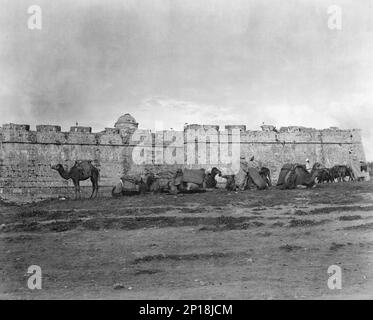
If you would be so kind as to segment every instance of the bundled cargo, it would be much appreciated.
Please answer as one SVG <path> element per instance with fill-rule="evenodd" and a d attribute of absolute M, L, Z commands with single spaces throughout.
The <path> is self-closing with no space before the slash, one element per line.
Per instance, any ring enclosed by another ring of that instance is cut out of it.
<path fill-rule="evenodd" d="M 139 191 L 139 185 L 141 182 L 141 176 L 139 175 L 126 175 L 122 176 L 121 179 L 123 190 L 128 191 Z"/>
<path fill-rule="evenodd" d="M 205 170 L 203 169 L 185 169 L 184 168 L 182 181 L 185 182 L 190 183 L 194 183 L 198 185 L 202 185 L 204 181 L 205 177 Z"/>
<path fill-rule="evenodd" d="M 257 188 L 261 190 L 266 188 L 267 186 L 267 185 L 266 181 L 262 178 L 257 170 L 257 169 L 249 167 L 247 170 L 248 172 L 248 174 L 252 181 L 255 185 Z"/>
<path fill-rule="evenodd" d="M 290 163 L 288 163 L 284 165 L 283 166 L 281 169 L 278 180 L 277 181 L 277 186 L 280 186 L 284 184 L 285 182 L 285 178 L 289 172 L 290 171 L 293 169 L 294 165 Z"/>
<path fill-rule="evenodd" d="M 220 176 L 216 176 L 215 178 L 216 182 L 216 187 L 219 189 L 224 189 L 226 188 L 228 179 L 225 177 Z"/>
<path fill-rule="evenodd" d="M 235 178 L 235 183 L 238 189 L 241 190 L 245 190 L 247 186 L 247 182 L 248 178 L 247 172 L 240 168 L 237 174 L 235 175 L 234 180 Z"/>
<path fill-rule="evenodd" d="M 118 196 L 122 195 L 123 189 L 123 182 L 121 181 L 117 184 L 116 184 L 112 190 L 112 195 L 114 196 Z"/>

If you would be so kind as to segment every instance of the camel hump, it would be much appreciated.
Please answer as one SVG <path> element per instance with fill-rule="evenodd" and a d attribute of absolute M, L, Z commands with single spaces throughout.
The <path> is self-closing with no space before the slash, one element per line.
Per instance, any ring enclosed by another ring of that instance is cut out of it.
<path fill-rule="evenodd" d="M 90 176 L 91 173 L 94 167 L 91 160 L 78 160 L 77 162 L 76 160 L 73 168 L 79 172 L 82 177 L 85 176 Z"/>
<path fill-rule="evenodd" d="M 298 168 L 304 171 L 308 172 L 305 166 L 306 165 L 300 164 L 295 164 L 293 170 L 294 168 L 294 170 Z"/>
<path fill-rule="evenodd" d="M 89 168 L 92 168 L 93 167 L 92 162 L 92 160 L 78 160 L 76 161 L 75 162 L 74 167 L 76 167 L 76 168 L 85 170 Z"/>

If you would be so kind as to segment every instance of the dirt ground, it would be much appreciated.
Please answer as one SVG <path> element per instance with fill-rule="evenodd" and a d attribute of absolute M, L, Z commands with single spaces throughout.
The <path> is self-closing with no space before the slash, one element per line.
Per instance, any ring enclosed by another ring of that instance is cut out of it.
<path fill-rule="evenodd" d="M 119 199 L 105 198 L 89 201 L 57 200 L 22 206 L 0 205 L 0 298 L 7 299 L 242 299 L 373 299 L 373 182 L 347 182 L 343 183 L 319 185 L 312 189 L 230 192 L 219 190 L 199 194 L 177 195 L 155 195 L 124 197 Z M 29 265 L 39 265 L 42 271 L 42 290 L 30 290 L 27 285 Z M 328 269 L 332 264 L 342 267 L 342 289 L 330 290 L 327 285 Z"/>

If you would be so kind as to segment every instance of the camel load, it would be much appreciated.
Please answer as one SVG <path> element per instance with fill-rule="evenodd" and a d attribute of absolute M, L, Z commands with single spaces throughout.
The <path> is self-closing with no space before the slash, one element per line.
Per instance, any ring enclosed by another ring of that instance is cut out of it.
<path fill-rule="evenodd" d="M 277 181 L 277 186 L 281 186 L 284 185 L 285 181 L 285 179 L 287 175 L 293 168 L 293 167 L 298 164 L 294 164 L 288 163 L 284 165 L 283 166 L 281 169 L 278 180 Z"/>
<path fill-rule="evenodd" d="M 207 189 L 211 189 L 216 188 L 217 183 L 216 178 L 217 176 L 221 176 L 221 171 L 215 167 L 211 168 L 213 169 L 207 171 L 204 169 L 178 169 L 171 180 L 169 182 L 170 193 L 185 192 L 203 192 Z"/>
<path fill-rule="evenodd" d="M 322 168 L 316 178 L 317 183 L 329 183 L 333 182 L 333 178 L 331 172 L 332 171 L 328 168 Z"/>
<path fill-rule="evenodd" d="M 253 166 L 253 156 L 250 165 L 242 161 L 239 171 L 235 175 L 229 174 L 224 176 L 218 168 L 214 167 L 210 170 L 202 169 L 188 169 L 166 170 L 155 173 L 148 169 L 141 173 L 135 174 L 126 174 L 121 177 L 119 181 L 112 189 L 112 196 L 117 197 L 125 195 L 132 195 L 150 193 L 154 194 L 164 192 L 172 194 L 196 192 L 204 192 L 213 189 L 225 189 L 229 191 L 242 191 L 254 188 L 262 190 L 272 187 L 270 170 L 265 167 Z M 288 163 L 282 166 L 279 175 L 276 186 L 282 189 L 293 189 L 299 186 L 310 188 L 319 183 L 339 182 L 359 180 L 360 176 L 355 175 L 354 169 L 347 165 L 335 165 L 331 168 L 327 168 L 321 164 L 316 162 L 312 167 L 297 163 Z M 85 180 L 90 179 L 92 183 L 92 193 L 91 198 L 96 197 L 98 190 L 99 170 L 92 165 L 92 161 L 76 161 L 73 167 L 68 170 L 61 164 L 51 166 L 51 168 L 57 171 L 61 177 L 67 180 L 72 179 L 75 187 L 75 199 L 80 198 L 80 189 L 79 182 Z M 366 170 L 366 166 L 361 167 Z"/>
<path fill-rule="evenodd" d="M 226 185 L 226 189 L 231 191 L 235 191 L 237 190 L 241 191 L 253 188 L 253 187 L 259 190 L 263 190 L 269 188 L 271 185 L 270 172 L 268 168 L 263 167 L 259 169 L 251 167 L 248 167 L 244 169 L 241 167 L 236 175 L 222 176 L 227 179 Z"/>
<path fill-rule="evenodd" d="M 271 186 L 270 173 L 269 169 L 264 167 L 259 170 L 255 168 L 250 167 L 245 170 L 241 169 L 236 175 L 222 175 L 222 173 L 218 168 L 214 167 L 210 170 L 200 169 L 178 169 L 174 172 L 168 171 L 155 174 L 149 171 L 141 175 L 133 176 L 126 175 L 121 177 L 120 181 L 117 185 L 113 187 L 112 192 L 113 197 L 136 194 L 143 194 L 147 192 L 153 193 L 166 192 L 172 194 L 198 192 L 204 192 L 208 190 L 219 188 L 223 188 L 230 191 L 242 190 L 246 190 L 252 187 L 262 190 Z"/>
<path fill-rule="evenodd" d="M 345 165 L 336 165 L 331 168 L 321 167 L 319 167 L 319 172 L 316 178 L 316 182 L 319 183 L 327 183 L 340 182 L 353 181 L 357 180 L 357 178 L 355 174 L 353 169 L 349 166 Z"/>
<path fill-rule="evenodd" d="M 146 191 L 145 182 L 144 182 L 142 177 L 140 176 L 134 176 L 126 175 L 121 177 L 119 182 L 112 190 L 112 196 L 115 197 L 126 195 L 144 194 Z"/>
<path fill-rule="evenodd" d="M 357 180 L 354 173 L 350 166 L 344 165 L 336 165 L 331 168 L 327 168 L 319 163 L 315 163 L 312 168 L 310 173 L 303 164 L 290 164 L 288 163 L 283 166 L 280 172 L 279 177 L 276 185 L 284 189 L 290 189 L 294 188 L 298 186 L 304 186 L 309 188 L 313 186 L 318 183 L 326 183 L 339 182 L 352 181 Z"/>
<path fill-rule="evenodd" d="M 211 172 L 206 172 L 205 169 L 177 169 L 175 172 L 169 171 L 160 172 L 156 174 L 148 171 L 140 175 L 125 175 L 120 178 L 120 182 L 112 189 L 112 194 L 114 198 L 122 195 L 143 194 L 147 192 L 153 193 L 166 192 L 173 194 L 176 194 L 180 192 L 203 192 L 207 189 L 215 188 L 217 183 L 215 179 L 216 175 L 221 175 L 221 171 L 216 168 L 212 168 Z"/>
<path fill-rule="evenodd" d="M 336 180 L 340 182 L 341 182 L 345 181 L 346 177 L 349 181 L 351 181 L 355 180 L 355 176 L 352 169 L 348 166 L 344 165 L 335 165 L 330 169 L 330 173 L 333 180 L 333 181 Z"/>

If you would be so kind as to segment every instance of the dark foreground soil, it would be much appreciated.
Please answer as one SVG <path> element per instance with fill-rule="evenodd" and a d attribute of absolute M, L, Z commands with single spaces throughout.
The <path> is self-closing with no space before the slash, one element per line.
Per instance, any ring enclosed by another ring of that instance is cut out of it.
<path fill-rule="evenodd" d="M 119 199 L 103 198 L 90 201 L 57 200 L 24 206 L 11 206 L 0 203 L 0 299 L 45 299 L 50 298 L 77 299 L 322 299 L 373 298 L 373 183 L 347 183 L 320 185 L 313 189 L 250 191 L 235 193 L 219 190 L 198 194 L 124 197 Z M 342 290 L 332 290 L 327 287 L 328 269 L 332 264 L 342 267 Z M 27 285 L 29 265 L 39 265 L 42 271 L 42 290 L 30 290 Z"/>

